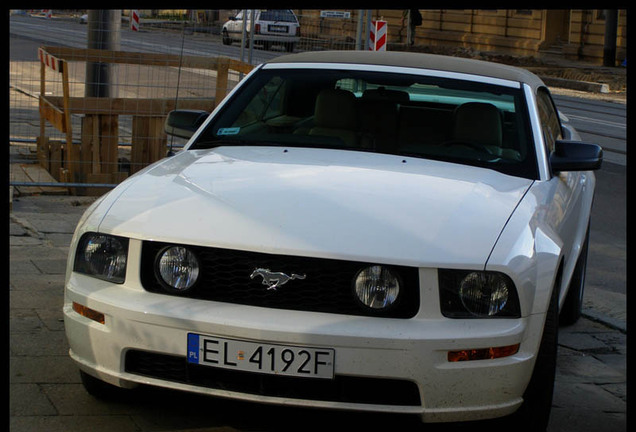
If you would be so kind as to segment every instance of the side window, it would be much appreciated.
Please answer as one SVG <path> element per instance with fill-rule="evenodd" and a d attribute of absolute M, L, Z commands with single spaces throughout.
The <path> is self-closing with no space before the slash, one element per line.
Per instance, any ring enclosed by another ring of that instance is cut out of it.
<path fill-rule="evenodd" d="M 555 108 L 549 93 L 546 89 L 539 89 L 537 96 L 537 102 L 541 124 L 543 134 L 547 153 L 550 154 L 554 149 L 555 141 L 562 138 L 561 133 L 561 127 L 558 114 Z"/>

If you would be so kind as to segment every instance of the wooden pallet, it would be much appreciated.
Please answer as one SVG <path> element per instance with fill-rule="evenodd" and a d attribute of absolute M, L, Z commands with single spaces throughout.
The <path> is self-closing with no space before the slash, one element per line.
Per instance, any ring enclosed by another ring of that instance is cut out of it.
<path fill-rule="evenodd" d="M 65 195 L 69 192 L 67 188 L 59 186 L 39 186 L 38 183 L 58 183 L 49 173 L 49 172 L 38 164 L 11 164 L 10 169 L 10 182 L 16 182 L 33 183 L 33 186 L 18 186 L 10 187 L 10 195 L 14 194 L 19 195 L 36 195 L 40 194 L 47 195 Z M 12 196 L 10 196 L 10 203 L 12 200 Z"/>

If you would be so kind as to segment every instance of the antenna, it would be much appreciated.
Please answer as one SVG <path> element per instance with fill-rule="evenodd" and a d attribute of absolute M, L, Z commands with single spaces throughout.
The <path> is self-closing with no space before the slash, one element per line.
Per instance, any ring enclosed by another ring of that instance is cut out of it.
<path fill-rule="evenodd" d="M 178 71 L 176 92 L 175 97 L 175 110 L 177 109 L 178 105 L 180 85 L 180 81 L 182 66 L 183 55 L 184 51 L 185 37 L 186 23 L 184 22 L 182 34 L 182 41 L 181 45 L 180 52 Z M 173 155 L 173 146 L 175 137 L 172 134 L 170 137 L 170 141 L 168 153 L 168 157 Z"/>

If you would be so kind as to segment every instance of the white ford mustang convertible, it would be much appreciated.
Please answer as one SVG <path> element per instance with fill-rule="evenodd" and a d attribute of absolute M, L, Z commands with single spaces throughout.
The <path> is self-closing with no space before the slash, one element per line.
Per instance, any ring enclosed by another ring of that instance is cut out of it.
<path fill-rule="evenodd" d="M 212 112 L 174 111 L 166 119 L 166 133 L 189 138 L 183 150 L 148 167 L 100 198 L 82 217 L 72 241 L 65 285 L 65 325 L 72 359 L 78 364 L 85 389 L 97 396 L 143 384 L 263 403 L 414 414 L 426 422 L 449 422 L 508 417 L 534 430 L 546 429 L 552 400 L 559 324 L 575 322 L 581 314 L 589 225 L 597 169 L 603 160 L 601 148 L 584 142 L 557 111 L 546 86 L 534 75 L 522 69 L 472 60 L 411 53 L 343 51 L 293 54 L 257 66 Z"/>

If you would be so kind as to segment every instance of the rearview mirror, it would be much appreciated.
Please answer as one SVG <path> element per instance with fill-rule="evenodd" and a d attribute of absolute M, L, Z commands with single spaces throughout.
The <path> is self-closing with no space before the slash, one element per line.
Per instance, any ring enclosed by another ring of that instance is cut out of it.
<path fill-rule="evenodd" d="M 596 170 L 600 168 L 603 160 L 603 152 L 601 147 L 596 144 L 585 143 L 577 141 L 557 140 L 555 143 L 555 149 L 550 156 L 550 162 L 553 172 L 568 171 L 585 171 Z"/>
<path fill-rule="evenodd" d="M 164 126 L 164 130 L 166 134 L 176 136 L 182 138 L 190 138 L 198 129 L 203 123 L 209 115 L 206 111 L 194 110 L 176 110 L 170 112 L 167 117 Z"/>

